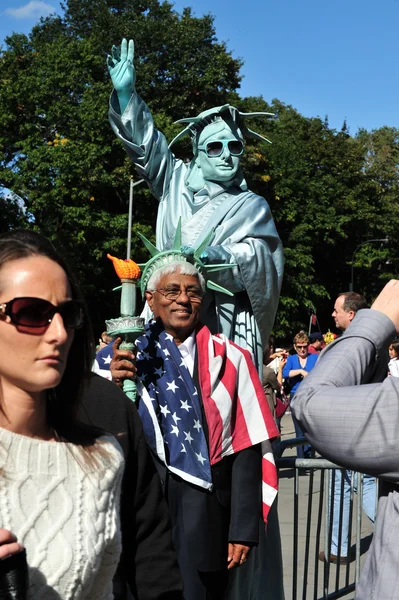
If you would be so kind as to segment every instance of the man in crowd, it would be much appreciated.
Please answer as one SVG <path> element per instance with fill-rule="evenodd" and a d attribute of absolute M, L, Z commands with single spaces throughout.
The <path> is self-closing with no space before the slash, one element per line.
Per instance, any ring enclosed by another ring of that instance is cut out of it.
<path fill-rule="evenodd" d="M 368 307 L 366 300 L 361 294 L 352 291 L 350 292 L 342 292 L 337 298 L 334 305 L 334 309 L 332 313 L 336 327 L 342 331 L 345 331 L 355 316 L 357 311 Z"/>
<path fill-rule="evenodd" d="M 130 352 L 116 349 L 111 365 L 112 379 L 118 383 L 128 376 L 137 375 L 138 407 L 147 440 L 163 484 L 172 522 L 173 538 L 184 583 L 184 596 L 187 600 L 222 599 L 227 585 L 228 570 L 244 564 L 252 547 L 258 543 L 259 519 L 262 509 L 266 513 L 275 496 L 277 481 L 269 440 L 279 434 L 268 408 L 257 372 L 248 352 L 238 347 L 222 335 L 211 335 L 209 329 L 198 322 L 204 291 L 204 279 L 189 262 L 176 262 L 157 269 L 147 281 L 145 297 L 156 319 L 147 326 L 146 334 L 137 340 L 138 351 L 135 365 L 129 361 L 134 358 Z M 268 493 L 261 499 L 262 471 L 265 476 L 263 488 Z"/>
<path fill-rule="evenodd" d="M 374 536 L 358 584 L 356 597 L 360 600 L 394 600 L 398 597 L 399 577 L 399 546 L 398 542 L 399 520 L 398 512 L 399 498 L 399 466 L 398 440 L 399 418 L 399 379 L 390 376 L 380 383 L 373 383 L 377 371 L 382 368 L 386 369 L 386 349 L 399 330 L 399 281 L 393 280 L 387 284 L 374 303 L 371 310 L 361 310 L 350 324 L 344 335 L 327 347 L 311 374 L 307 377 L 294 399 L 292 408 L 311 444 L 326 458 L 359 472 L 368 472 L 380 478 L 380 495 Z"/>
<path fill-rule="evenodd" d="M 314 332 L 309 335 L 309 337 L 310 343 L 308 347 L 308 354 L 319 354 L 321 351 L 323 344 L 323 337 L 321 333 L 319 332 Z"/>
<path fill-rule="evenodd" d="M 334 497 L 333 520 L 330 556 L 326 559 L 335 564 L 337 563 L 346 564 L 351 555 L 350 551 L 349 528 L 350 502 L 352 471 L 348 470 L 343 471 L 337 470 L 335 474 L 334 485 Z M 344 332 L 348 327 L 359 310 L 367 308 L 367 302 L 362 295 L 352 291 L 339 294 L 335 302 L 332 315 L 337 328 Z M 376 506 L 376 489 L 375 478 L 364 474 L 363 481 L 363 489 L 362 502 L 363 508 L 370 520 L 374 523 Z M 326 560 L 324 550 L 318 555 L 321 562 Z M 358 483 L 356 474 L 354 482 L 355 490 L 357 490 Z M 342 526 L 340 531 L 341 510 L 342 514 Z M 341 508 L 341 497 L 343 504 Z M 341 491 L 343 487 L 343 496 Z"/>

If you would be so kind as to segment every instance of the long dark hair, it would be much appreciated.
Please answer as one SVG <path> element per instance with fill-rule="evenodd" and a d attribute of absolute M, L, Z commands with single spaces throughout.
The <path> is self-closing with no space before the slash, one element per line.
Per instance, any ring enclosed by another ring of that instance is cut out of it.
<path fill-rule="evenodd" d="M 72 344 L 70 349 L 64 374 L 58 386 L 48 391 L 47 396 L 47 417 L 49 426 L 53 429 L 59 440 L 90 446 L 102 432 L 98 429 L 84 425 L 78 420 L 77 416 L 82 397 L 84 381 L 90 376 L 94 355 L 94 342 L 90 320 L 80 289 L 69 267 L 48 239 L 40 234 L 29 230 L 15 230 L 0 235 L 0 268 L 8 262 L 33 256 L 44 256 L 56 263 L 63 269 L 66 275 L 71 289 L 72 299 L 82 302 L 84 309 L 84 323 L 82 328 L 76 330 Z"/>

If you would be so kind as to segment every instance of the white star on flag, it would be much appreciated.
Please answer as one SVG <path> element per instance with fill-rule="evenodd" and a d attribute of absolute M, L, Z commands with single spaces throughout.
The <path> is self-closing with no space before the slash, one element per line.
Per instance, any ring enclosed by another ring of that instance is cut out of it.
<path fill-rule="evenodd" d="M 195 420 L 194 418 L 194 425 L 193 427 L 199 432 L 202 427 L 199 420 Z"/>
<path fill-rule="evenodd" d="M 155 345 L 156 347 L 160 349 L 161 348 L 161 344 L 157 341 L 156 340 Z"/>
<path fill-rule="evenodd" d="M 195 439 L 191 436 L 190 432 L 185 432 L 185 431 L 183 432 L 185 436 L 185 441 L 188 441 L 191 445 L 191 442 Z"/>
<path fill-rule="evenodd" d="M 162 352 L 166 355 L 164 356 L 169 356 L 170 354 L 169 350 L 166 348 L 162 350 L 164 351 Z"/>
<path fill-rule="evenodd" d="M 188 413 L 191 407 L 192 409 L 192 406 L 188 404 L 188 402 L 187 400 L 185 401 L 180 400 L 181 405 L 181 409 L 185 409 Z"/>
<path fill-rule="evenodd" d="M 161 406 L 163 405 L 159 405 L 160 407 L 160 409 L 162 413 L 166 418 L 167 414 L 170 414 L 170 410 L 169 410 L 167 405 Z"/>
<path fill-rule="evenodd" d="M 167 386 L 168 386 L 166 391 L 173 391 L 174 394 L 175 392 L 175 390 L 180 388 L 175 384 L 175 380 L 173 380 L 173 381 L 169 383 L 167 381 Z"/>
<path fill-rule="evenodd" d="M 103 358 L 104 364 L 110 364 L 112 359 L 110 354 L 105 358 Z"/>
<path fill-rule="evenodd" d="M 202 456 L 201 452 L 199 453 L 195 453 L 197 457 L 197 460 L 203 465 L 206 461 L 206 459 Z"/>
<path fill-rule="evenodd" d="M 187 366 L 183 358 L 182 361 L 179 366 L 180 367 L 182 367 L 183 366 L 187 368 Z"/>
<path fill-rule="evenodd" d="M 174 419 L 175 424 L 178 424 L 176 423 L 182 419 L 176 415 L 176 412 L 174 412 L 172 416 L 173 421 Z"/>
<path fill-rule="evenodd" d="M 172 426 L 171 434 L 175 434 L 177 438 L 179 435 L 179 431 L 178 427 L 174 425 L 175 426 Z"/>
<path fill-rule="evenodd" d="M 170 341 L 173 341 L 174 338 L 173 337 L 171 334 L 167 333 L 165 336 L 166 339 Z"/>
<path fill-rule="evenodd" d="M 180 452 L 182 453 L 186 453 L 186 450 L 184 445 L 182 442 L 182 448 Z"/>

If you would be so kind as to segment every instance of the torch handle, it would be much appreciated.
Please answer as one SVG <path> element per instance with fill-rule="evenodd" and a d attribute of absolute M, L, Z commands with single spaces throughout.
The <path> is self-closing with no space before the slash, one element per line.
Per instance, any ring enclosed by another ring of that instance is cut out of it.
<path fill-rule="evenodd" d="M 135 381 L 131 379 L 126 379 L 123 384 L 123 390 L 129 398 L 131 400 L 134 402 L 136 401 L 136 396 L 137 390 Z M 124 338 L 120 345 L 120 350 L 127 350 L 131 352 L 135 355 L 137 349 L 135 345 L 132 341 L 127 341 Z"/>

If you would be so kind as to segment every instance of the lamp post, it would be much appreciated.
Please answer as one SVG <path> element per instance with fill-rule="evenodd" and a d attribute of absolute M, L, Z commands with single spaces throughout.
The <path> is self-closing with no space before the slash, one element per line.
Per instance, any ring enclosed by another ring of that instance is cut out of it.
<path fill-rule="evenodd" d="M 351 278 L 349 286 L 349 291 L 353 291 L 354 275 L 354 259 L 356 254 L 360 247 L 361 247 L 370 243 L 388 243 L 390 238 L 386 237 L 384 238 L 373 239 L 367 240 L 359 244 L 355 249 L 352 255 L 351 264 Z"/>

